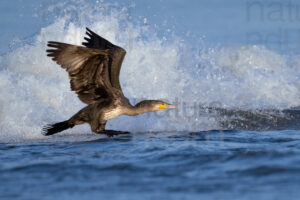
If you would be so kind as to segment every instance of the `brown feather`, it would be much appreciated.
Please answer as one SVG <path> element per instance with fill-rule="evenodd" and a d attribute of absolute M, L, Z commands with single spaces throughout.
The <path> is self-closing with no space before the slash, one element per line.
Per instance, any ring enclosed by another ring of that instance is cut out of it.
<path fill-rule="evenodd" d="M 108 69 L 109 53 L 108 51 L 94 49 L 90 49 L 85 47 L 50 41 L 48 44 L 48 46 L 53 48 L 47 50 L 49 57 L 52 57 L 52 59 L 69 73 L 71 89 L 76 92 L 78 96 L 81 101 L 87 104 L 92 104 L 102 98 L 107 98 L 113 96 L 111 89 L 112 86 L 110 81 Z"/>
<path fill-rule="evenodd" d="M 86 33 L 88 37 L 83 38 L 87 41 L 81 43 L 85 46 L 92 49 L 106 50 L 110 50 L 111 57 L 110 57 L 108 65 L 109 65 L 109 76 L 112 86 L 113 87 L 121 91 L 122 93 L 121 84 L 120 86 L 119 76 L 123 60 L 126 54 L 126 51 L 122 48 L 118 46 L 113 44 L 92 31 L 90 29 L 86 28 Z"/>

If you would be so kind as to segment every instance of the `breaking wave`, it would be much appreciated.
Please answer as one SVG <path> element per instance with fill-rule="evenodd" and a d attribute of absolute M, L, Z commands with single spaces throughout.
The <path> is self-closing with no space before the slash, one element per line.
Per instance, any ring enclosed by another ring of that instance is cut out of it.
<path fill-rule="evenodd" d="M 212 48 L 198 47 L 185 43 L 183 38 L 178 38 L 176 34 L 170 33 L 163 37 L 157 36 L 158 29 L 150 25 L 133 21 L 127 8 L 117 4 L 101 3 L 96 4 L 70 1 L 66 7 L 63 3 L 48 6 L 47 16 L 53 17 L 52 22 L 44 26 L 36 36 L 29 42 L 21 40 L 15 48 L 0 57 L 0 141 L 18 141 L 44 138 L 40 133 L 42 126 L 49 123 L 67 119 L 84 106 L 69 88 L 68 74 L 45 55 L 47 41 L 58 41 L 80 45 L 85 35 L 85 26 L 89 28 L 114 43 L 125 48 L 127 52 L 121 71 L 120 80 L 125 94 L 133 104 L 142 99 L 164 99 L 172 103 L 179 103 L 181 108 L 177 111 L 167 111 L 142 115 L 137 117 L 122 116 L 109 122 L 107 128 L 126 130 L 134 132 L 155 131 L 194 131 L 223 128 L 219 118 L 204 115 L 202 107 L 215 107 L 227 109 L 241 109 L 245 110 L 268 109 L 282 110 L 300 106 L 300 94 L 299 90 L 300 82 L 300 56 L 281 55 L 262 46 L 229 46 Z M 90 127 L 83 125 L 67 131 L 63 134 L 90 132 Z"/>

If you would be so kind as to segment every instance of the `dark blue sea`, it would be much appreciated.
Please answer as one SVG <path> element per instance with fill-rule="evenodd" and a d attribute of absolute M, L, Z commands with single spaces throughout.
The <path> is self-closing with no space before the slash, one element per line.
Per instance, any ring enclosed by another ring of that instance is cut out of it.
<path fill-rule="evenodd" d="M 0 199 L 7 199 L 248 199 L 290 199 L 298 199 L 300 186 L 300 131 L 279 131 L 260 132 L 250 131 L 219 131 L 193 132 L 174 132 L 140 133 L 112 138 L 103 137 L 86 134 L 79 135 L 82 141 L 65 141 L 66 137 L 55 137 L 56 141 L 44 141 L 13 144 L 0 144 L 0 150 L 1 168 L 0 179 L 2 183 L 0 189 Z"/>
<path fill-rule="evenodd" d="M 176 200 L 300 200 L 300 45 L 299 29 L 300 3 L 295 0 L 267 0 L 263 1 L 245 0 L 188 0 L 154 0 L 150 1 L 112 0 L 51 0 L 47 1 L 31 0 L 0 1 L 0 196 L 0 200 L 13 199 L 30 200 L 75 199 Z M 131 134 L 109 137 L 92 133 L 88 125 L 78 126 L 55 135 L 47 137 L 41 134 L 42 127 L 48 124 L 66 120 L 85 106 L 71 90 L 67 73 L 46 56 L 47 41 L 56 41 L 79 45 L 83 42 L 86 27 L 127 50 L 120 74 L 120 82 L 125 95 L 133 105 L 144 99 L 159 99 L 179 105 L 179 109 L 156 112 L 133 117 L 121 116 L 108 122 L 107 129 L 127 131 Z"/>

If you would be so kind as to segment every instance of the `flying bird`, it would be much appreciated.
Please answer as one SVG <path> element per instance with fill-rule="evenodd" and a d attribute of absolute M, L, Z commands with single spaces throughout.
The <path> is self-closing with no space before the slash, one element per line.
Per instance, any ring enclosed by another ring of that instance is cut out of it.
<path fill-rule="evenodd" d="M 110 136 L 129 132 L 124 132 L 105 129 L 106 122 L 121 115 L 135 116 L 144 113 L 179 107 L 159 100 L 145 100 L 140 102 L 133 106 L 124 95 L 120 84 L 119 77 L 121 66 L 126 53 L 124 49 L 111 43 L 86 27 L 86 32 L 87 36 L 81 46 L 73 45 L 59 42 L 49 41 L 48 43 L 47 56 L 51 57 L 55 62 L 68 72 L 72 91 L 75 91 L 81 101 L 87 105 L 68 120 L 61 122 L 44 126 L 42 133 L 45 135 L 52 135 L 78 125 L 87 123 L 91 126 L 91 131 L 96 133 L 103 134 Z"/>

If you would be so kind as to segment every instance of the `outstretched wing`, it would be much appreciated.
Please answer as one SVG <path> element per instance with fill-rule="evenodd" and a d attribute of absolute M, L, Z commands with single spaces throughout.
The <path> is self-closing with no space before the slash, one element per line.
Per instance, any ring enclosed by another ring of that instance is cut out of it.
<path fill-rule="evenodd" d="M 119 77 L 121 66 L 126 53 L 126 51 L 122 48 L 113 44 L 107 40 L 98 35 L 92 31 L 90 29 L 86 28 L 86 33 L 88 37 L 85 37 L 86 42 L 84 42 L 81 44 L 89 48 L 101 50 L 110 50 L 112 56 L 109 59 L 108 65 L 109 67 L 109 76 L 111 83 L 113 87 L 122 91 L 120 84 Z"/>
<path fill-rule="evenodd" d="M 109 56 L 108 51 L 99 50 L 86 48 L 79 46 L 56 42 L 49 41 L 47 46 L 52 48 L 47 50 L 48 54 L 47 55 L 52 58 L 52 59 L 69 73 L 70 82 L 72 90 L 76 92 L 78 96 L 81 101 L 87 104 L 92 104 L 101 99 L 106 98 L 112 98 L 111 89 L 111 84 L 109 78 L 108 66 L 109 62 Z"/>

